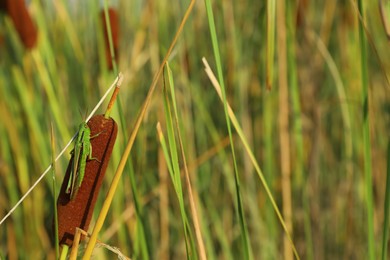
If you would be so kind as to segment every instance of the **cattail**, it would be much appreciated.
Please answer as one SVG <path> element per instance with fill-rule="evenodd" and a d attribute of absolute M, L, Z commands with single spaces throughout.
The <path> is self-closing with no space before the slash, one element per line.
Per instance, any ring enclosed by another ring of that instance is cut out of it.
<path fill-rule="evenodd" d="M 95 159 L 87 159 L 84 178 L 82 183 L 77 193 L 73 199 L 70 199 L 70 195 L 66 191 L 73 163 L 73 155 L 70 161 L 61 188 L 57 202 L 58 218 L 59 240 L 61 245 L 65 245 L 72 246 L 74 237 L 76 231 L 76 227 L 87 230 L 90 222 L 98 194 L 105 174 L 115 141 L 117 133 L 117 125 L 111 117 L 107 119 L 102 115 L 96 115 L 89 120 L 88 125 L 91 131 L 91 135 L 92 157 Z"/>
<path fill-rule="evenodd" d="M 112 41 L 114 50 L 115 60 L 117 62 L 118 62 L 118 58 L 119 52 L 118 54 L 119 46 L 119 26 L 118 15 L 116 10 L 112 8 L 108 9 L 109 20 L 110 24 Z M 113 69 L 113 62 L 111 58 L 110 48 L 109 43 L 109 33 L 108 33 L 104 10 L 102 10 L 101 13 L 101 17 L 103 24 L 104 35 L 105 43 L 105 53 L 107 64 L 108 69 L 111 70 Z"/>
<path fill-rule="evenodd" d="M 29 14 L 25 4 L 24 0 L 7 0 L 3 1 L 0 1 L 0 9 L 4 10 L 10 16 L 12 20 L 16 30 L 25 48 L 29 49 L 33 48 L 36 44 L 37 40 L 37 30 Z"/>

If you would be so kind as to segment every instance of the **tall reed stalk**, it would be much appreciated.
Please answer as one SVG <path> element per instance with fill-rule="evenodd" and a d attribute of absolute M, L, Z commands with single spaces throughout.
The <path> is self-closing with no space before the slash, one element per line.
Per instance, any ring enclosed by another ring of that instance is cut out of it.
<path fill-rule="evenodd" d="M 375 259 L 375 246 L 374 223 L 374 209 L 372 189 L 372 159 L 371 155 L 370 116 L 369 88 L 368 83 L 368 75 L 367 52 L 367 41 L 365 35 L 364 25 L 365 21 L 365 12 L 362 0 L 358 0 L 359 35 L 360 49 L 361 71 L 362 99 L 363 132 L 364 156 L 364 165 L 365 181 L 366 199 L 367 221 L 367 231 L 368 253 L 369 259 L 374 260 Z"/>
<path fill-rule="evenodd" d="M 215 25 L 213 12 L 210 0 L 205 0 L 207 15 L 210 31 L 215 61 L 219 83 L 221 86 L 224 107 L 224 111 L 230 142 L 231 151 L 232 155 L 232 159 L 234 167 L 234 176 L 236 192 L 237 214 L 239 219 L 240 227 L 241 231 L 242 247 L 244 251 L 244 259 L 253 259 L 253 257 L 248 234 L 245 218 L 244 205 L 243 207 L 242 195 L 240 189 L 240 181 L 237 164 L 232 134 L 230 118 L 229 118 L 227 105 L 225 84 L 222 69 L 222 61 L 221 61 L 217 36 Z"/>

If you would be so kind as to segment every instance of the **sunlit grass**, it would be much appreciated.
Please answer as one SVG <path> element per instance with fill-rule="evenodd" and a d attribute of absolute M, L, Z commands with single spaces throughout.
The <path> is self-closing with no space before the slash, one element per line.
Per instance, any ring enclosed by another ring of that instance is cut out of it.
<path fill-rule="evenodd" d="M 311 1 L 286 1 L 286 58 L 288 101 L 280 103 L 281 57 L 278 46 L 280 25 L 276 19 L 279 1 L 258 2 L 254 1 L 197 1 L 173 49 L 169 48 L 190 2 L 163 2 L 118 1 L 117 10 L 120 27 L 118 70 L 125 74 L 119 97 L 111 115 L 118 123 L 118 136 L 90 227 L 90 234 L 104 205 L 106 195 L 130 138 L 131 148 L 124 162 L 121 176 L 100 232 L 95 236 L 108 246 L 94 249 L 93 257 L 110 259 L 116 255 L 106 249 L 114 246 L 122 254 L 132 258 L 167 259 L 203 258 L 216 259 L 279 259 L 283 257 L 284 216 L 275 214 L 275 209 L 284 207 L 280 154 L 285 147 L 279 140 L 281 129 L 277 119 L 282 105 L 287 109 L 288 126 L 291 166 L 291 241 L 301 259 L 372 259 L 381 254 L 386 259 L 389 202 L 385 203 L 386 168 L 390 161 L 386 152 L 390 129 L 389 89 L 384 73 L 389 74 L 390 61 L 389 43 L 377 12 L 377 3 L 365 2 L 366 29 L 361 28 L 355 4 L 350 1 L 327 1 L 319 3 Z M 73 135 L 85 114 L 91 110 L 117 75 L 117 71 L 107 69 L 101 5 L 89 0 L 76 6 L 69 1 L 32 1 L 28 9 L 39 31 L 37 46 L 29 50 L 25 50 L 11 19 L 3 11 L 0 15 L 0 138 L 0 219 L 11 209 L 53 160 L 52 153 L 60 150 Z M 70 148 L 55 166 L 56 190 L 50 173 L 33 191 L 13 214 L 0 227 L 0 259 L 55 259 L 53 220 L 56 195 L 70 157 Z M 222 88 L 222 104 L 203 69 L 202 56 L 208 60 Z M 163 76 L 164 56 L 169 62 L 170 73 Z M 55 137 L 55 148 L 51 147 L 51 136 Z M 229 105 L 234 113 L 234 121 L 229 113 Z M 84 254 L 83 242 L 78 253 Z"/>

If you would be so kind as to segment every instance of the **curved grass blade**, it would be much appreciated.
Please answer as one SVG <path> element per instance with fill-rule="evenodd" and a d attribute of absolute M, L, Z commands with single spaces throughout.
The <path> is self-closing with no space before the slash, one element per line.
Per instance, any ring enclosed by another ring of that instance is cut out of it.
<path fill-rule="evenodd" d="M 263 186 L 270 200 L 282 226 L 290 242 L 293 249 L 294 254 L 297 259 L 300 259 L 295 246 L 293 242 L 292 238 L 288 230 L 284 220 L 274 198 L 267 183 L 263 174 L 250 147 L 240 126 L 237 119 L 234 114 L 229 104 L 227 104 L 228 108 L 229 116 L 231 119 L 232 123 L 236 130 L 243 144 L 245 149 L 247 152 L 250 159 L 251 160 Z M 221 100 L 222 100 L 221 88 L 219 84 L 207 62 L 205 58 L 202 58 L 203 62 L 205 66 L 205 70 L 218 94 Z"/>
<path fill-rule="evenodd" d="M 244 252 L 244 259 L 253 259 L 251 247 L 248 234 L 245 218 L 245 214 L 242 201 L 242 197 L 240 189 L 240 185 L 238 171 L 232 134 L 231 128 L 231 124 L 228 113 L 228 109 L 223 76 L 222 69 L 219 47 L 215 25 L 211 2 L 210 0 L 205 0 L 207 15 L 210 31 L 213 49 L 217 69 L 218 77 L 219 81 L 221 85 L 223 105 L 224 105 L 224 111 L 230 142 L 232 157 L 234 168 L 234 176 L 236 193 L 237 205 L 237 212 L 239 220 L 242 237 L 241 236 Z"/>

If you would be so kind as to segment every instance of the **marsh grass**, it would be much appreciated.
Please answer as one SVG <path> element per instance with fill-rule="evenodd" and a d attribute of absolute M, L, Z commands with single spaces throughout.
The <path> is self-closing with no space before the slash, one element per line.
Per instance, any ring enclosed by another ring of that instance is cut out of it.
<path fill-rule="evenodd" d="M 201 258 L 204 253 L 208 259 L 279 259 L 283 257 L 284 217 L 274 210 L 284 206 L 280 154 L 284 146 L 278 139 L 281 129 L 278 122 L 281 71 L 278 34 L 280 25 L 267 22 L 277 18 L 278 1 L 268 1 L 271 5 L 254 1 L 196 1 L 180 37 L 173 40 L 188 7 L 188 2 L 174 4 L 164 0 L 156 2 L 120 1 L 117 7 L 120 24 L 120 52 L 118 67 L 125 77 L 119 96 L 110 116 L 120 121 L 117 141 L 90 227 L 91 232 L 101 212 L 106 211 L 101 231 L 91 236 L 119 249 L 122 254 L 132 258 L 153 259 Z M 302 259 L 330 259 L 334 258 L 367 259 L 379 254 L 381 245 L 383 258 L 388 241 L 385 224 L 389 214 L 385 201 L 386 166 L 390 160 L 385 154 L 389 136 L 389 87 L 384 74 L 389 74 L 390 58 L 388 40 L 380 22 L 376 2 L 366 2 L 364 17 L 367 27 L 363 29 L 352 1 L 325 1 L 321 3 L 310 1 L 286 1 L 286 60 L 288 101 L 283 103 L 288 112 L 291 170 L 291 241 Z M 4 35 L 0 50 L 0 217 L 5 215 L 52 161 L 52 150 L 59 151 L 75 132 L 82 119 L 79 112 L 90 111 L 116 76 L 116 72 L 106 70 L 102 22 L 99 15 L 102 7 L 95 1 L 85 1 L 76 7 L 69 1 L 31 1 L 29 10 L 39 30 L 38 45 L 30 51 L 24 49 L 10 19 L 0 13 L 0 33 Z M 56 198 L 51 177 L 47 176 L 0 227 L 0 257 L 8 259 L 55 259 L 52 224 L 54 213 L 53 202 Z M 200 60 L 205 56 L 221 85 L 223 104 L 212 88 Z M 124 174 L 118 179 L 109 209 L 104 209 L 104 199 L 119 164 Z M 63 177 L 70 155 L 66 153 L 56 164 L 57 186 Z M 94 257 L 109 259 L 116 255 L 105 249 L 92 246 Z M 163 89 L 162 69 L 168 59 L 172 75 Z M 54 128 L 55 150 L 50 145 L 50 121 Z M 370 44 L 362 44 L 368 31 L 371 35 Z M 184 170 L 184 161 L 188 167 L 189 187 Z M 234 112 L 234 121 L 228 111 L 228 104 Z M 161 130 L 156 130 L 156 123 L 160 122 Z M 157 90 L 150 94 L 150 86 Z M 192 187 L 193 199 L 188 194 Z M 130 151 L 126 148 L 131 139 Z"/>
<path fill-rule="evenodd" d="M 244 215 L 244 208 L 242 198 L 242 194 L 240 186 L 240 181 L 238 168 L 237 166 L 236 153 L 232 135 L 231 124 L 230 119 L 228 113 L 228 108 L 226 96 L 225 81 L 223 74 L 218 39 L 216 30 L 215 25 L 213 11 L 210 0 L 205 0 L 206 9 L 212 45 L 213 47 L 213 52 L 217 69 L 218 80 L 221 87 L 221 91 L 223 102 L 224 111 L 227 129 L 230 142 L 231 153 L 234 170 L 234 178 L 237 213 L 239 219 L 241 234 L 242 245 L 242 249 L 244 252 L 244 259 L 253 259 L 252 252 L 248 236 L 246 221 Z"/>
<path fill-rule="evenodd" d="M 384 227 L 388 227 L 389 226 L 390 204 L 390 141 L 388 142 L 387 151 L 387 170 L 386 183 L 386 187 L 384 205 Z M 389 229 L 388 228 L 384 228 L 383 230 L 381 256 L 382 254 L 382 260 L 387 259 L 387 246 Z"/>
<path fill-rule="evenodd" d="M 365 7 L 362 0 L 357 1 L 358 7 L 359 27 L 360 58 L 361 62 L 361 74 L 362 96 L 363 131 L 364 161 L 365 184 L 366 190 L 366 195 L 367 225 L 368 226 L 367 233 L 369 259 L 373 260 L 376 259 L 375 237 L 374 224 L 374 207 L 373 203 L 372 180 L 372 163 L 370 119 L 369 113 L 370 109 L 368 87 L 367 49 L 367 39 L 364 32 L 365 28 Z"/>

